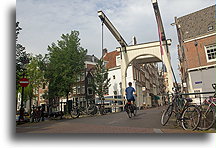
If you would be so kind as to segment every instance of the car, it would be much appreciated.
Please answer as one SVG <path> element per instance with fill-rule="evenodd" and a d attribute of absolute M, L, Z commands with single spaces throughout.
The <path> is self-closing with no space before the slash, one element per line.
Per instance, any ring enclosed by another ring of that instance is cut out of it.
<path fill-rule="evenodd" d="M 24 112 L 24 119 L 22 121 L 22 119 L 19 121 L 24 122 L 29 122 L 30 120 L 30 116 L 28 112 Z M 16 116 L 16 122 L 18 122 L 20 117 L 20 113 L 21 112 L 17 111 Z"/>

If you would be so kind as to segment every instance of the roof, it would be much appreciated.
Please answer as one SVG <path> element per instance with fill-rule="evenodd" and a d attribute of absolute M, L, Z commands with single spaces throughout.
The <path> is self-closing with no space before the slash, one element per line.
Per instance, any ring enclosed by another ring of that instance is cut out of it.
<path fill-rule="evenodd" d="M 120 55 L 120 52 L 115 50 L 115 51 L 110 52 L 105 54 L 103 59 L 105 60 L 103 61 L 109 62 L 106 64 L 106 68 L 109 69 L 116 67 L 116 56 Z"/>
<path fill-rule="evenodd" d="M 95 56 L 93 55 L 86 55 L 85 60 L 86 61 L 97 63 L 99 59 Z"/>
<path fill-rule="evenodd" d="M 184 40 L 192 39 L 194 38 L 210 34 L 215 33 L 215 5 L 208 7 L 190 14 L 177 18 L 178 23 L 182 32 L 183 41 Z M 210 27 L 210 31 L 209 29 Z"/>

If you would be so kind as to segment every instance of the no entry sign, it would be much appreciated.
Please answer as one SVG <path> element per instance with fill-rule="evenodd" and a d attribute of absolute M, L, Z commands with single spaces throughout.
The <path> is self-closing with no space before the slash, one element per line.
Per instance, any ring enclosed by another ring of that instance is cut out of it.
<path fill-rule="evenodd" d="M 21 86 L 22 87 L 27 87 L 29 83 L 29 80 L 26 78 L 21 78 L 19 82 L 19 83 Z"/>

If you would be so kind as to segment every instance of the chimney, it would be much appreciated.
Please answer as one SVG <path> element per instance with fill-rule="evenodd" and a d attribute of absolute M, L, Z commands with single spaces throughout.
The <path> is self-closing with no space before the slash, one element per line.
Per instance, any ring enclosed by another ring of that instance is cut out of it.
<path fill-rule="evenodd" d="M 104 55 L 108 52 L 107 48 L 104 48 L 102 52 L 102 56 L 104 57 Z"/>
<path fill-rule="evenodd" d="M 136 45 L 137 43 L 137 41 L 135 35 L 134 37 L 133 35 L 132 40 L 133 45 Z"/>

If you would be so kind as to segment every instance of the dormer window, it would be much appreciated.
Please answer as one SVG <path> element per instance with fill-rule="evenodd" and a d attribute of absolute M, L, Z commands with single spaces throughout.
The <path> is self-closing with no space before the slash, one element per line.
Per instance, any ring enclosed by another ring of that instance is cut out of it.
<path fill-rule="evenodd" d="M 213 30 L 213 26 L 208 26 L 208 31 L 212 31 Z"/>
<path fill-rule="evenodd" d="M 106 67 L 108 63 L 108 61 L 104 61 L 104 66 Z"/>
<path fill-rule="evenodd" d="M 116 66 L 120 66 L 121 64 L 121 59 L 120 55 L 118 56 L 116 56 Z"/>

